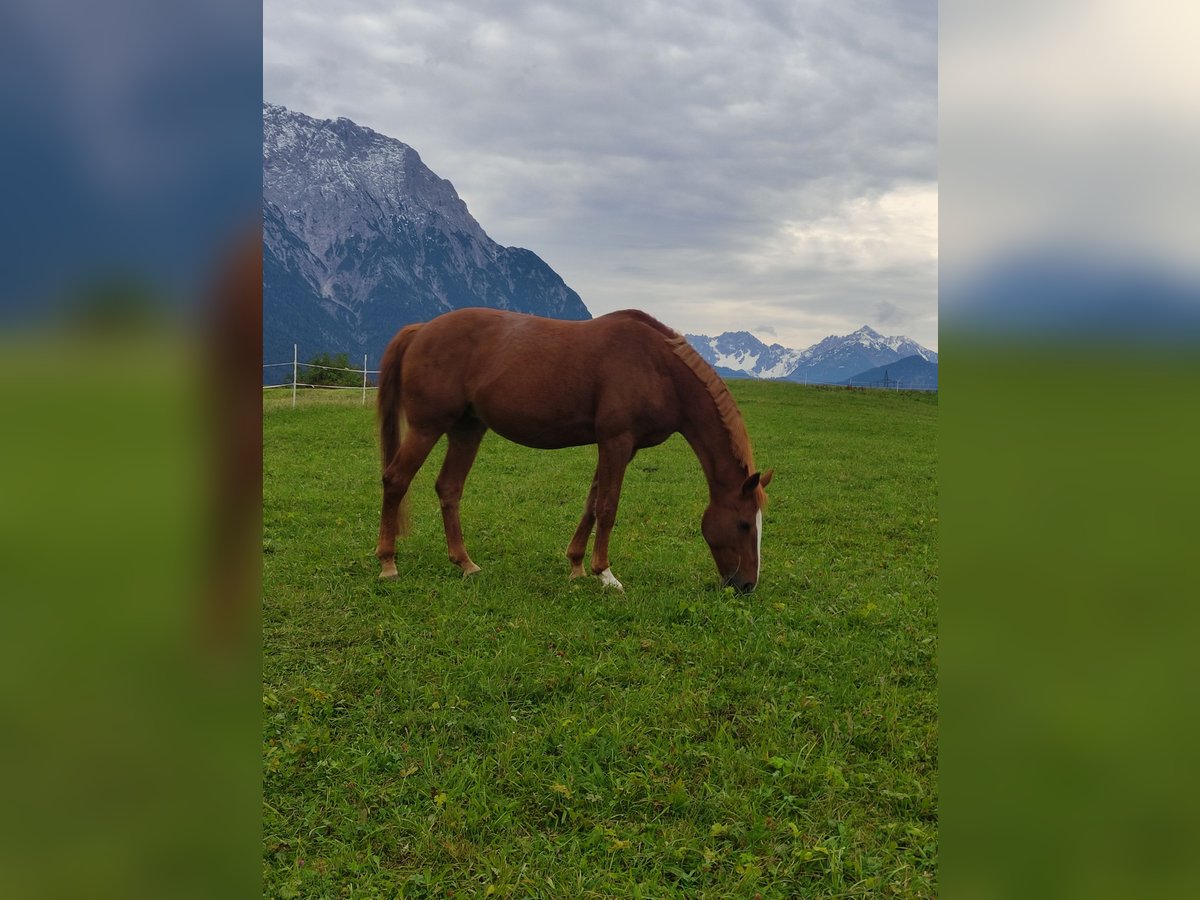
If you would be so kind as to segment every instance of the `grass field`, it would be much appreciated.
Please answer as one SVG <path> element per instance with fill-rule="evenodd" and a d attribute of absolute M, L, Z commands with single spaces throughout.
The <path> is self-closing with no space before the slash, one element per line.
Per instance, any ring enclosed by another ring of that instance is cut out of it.
<path fill-rule="evenodd" d="M 538 452 L 487 436 L 461 507 L 467 546 L 483 573 L 465 580 L 448 560 L 433 485 L 443 450 L 437 448 L 411 488 L 414 535 L 398 544 L 399 580 L 379 583 L 373 553 L 380 501 L 374 409 L 353 392 L 303 394 L 296 410 L 284 390 L 264 398 L 264 889 L 267 896 L 658 897 L 933 895 L 937 885 L 937 396 L 733 381 L 762 468 L 776 469 L 765 516 L 761 586 L 748 597 L 716 589 L 716 571 L 698 528 L 707 493 L 699 465 L 681 437 L 636 456 L 627 473 L 610 558 L 626 592 L 603 591 L 595 578 L 568 581 L 564 548 L 578 520 L 594 466 L 595 448 Z"/>

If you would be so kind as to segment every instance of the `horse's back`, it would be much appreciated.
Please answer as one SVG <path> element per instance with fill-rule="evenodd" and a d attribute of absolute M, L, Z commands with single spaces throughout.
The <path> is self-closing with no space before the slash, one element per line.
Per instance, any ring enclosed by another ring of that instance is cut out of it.
<path fill-rule="evenodd" d="M 489 379 L 513 368 L 555 368 L 564 376 L 603 369 L 606 360 L 619 360 L 627 366 L 650 360 L 661 347 L 664 337 L 675 333 L 647 315 L 635 310 L 615 312 L 590 320 L 561 320 L 489 308 L 466 308 L 446 313 L 422 325 L 408 352 L 416 360 L 437 359 L 444 374 L 462 371 L 465 380 Z"/>

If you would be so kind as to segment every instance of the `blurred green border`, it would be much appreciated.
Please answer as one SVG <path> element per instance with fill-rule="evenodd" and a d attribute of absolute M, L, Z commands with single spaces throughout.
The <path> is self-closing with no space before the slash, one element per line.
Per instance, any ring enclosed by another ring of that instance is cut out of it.
<path fill-rule="evenodd" d="M 1187 350 L 1100 344 L 1085 346 L 1035 339 L 1019 344 L 942 334 L 940 520 L 943 558 L 940 608 L 942 885 L 947 897 L 1126 897 L 1191 895 L 1199 871 L 1196 774 L 1197 594 L 1194 575 L 1200 495 L 1200 447 L 1197 438 L 1200 354 Z"/>
<path fill-rule="evenodd" d="M 123 334 L 37 334 L 0 341 L 0 396 L 5 419 L 4 466 L 0 468 L 0 563 L 5 585 L 0 624 L 0 710 L 5 739 L 0 744 L 5 813 L 0 826 L 0 895 L 11 897 L 235 897 L 260 893 L 260 713 L 257 563 L 249 564 L 232 587 L 251 600 L 235 640 L 216 648 L 203 632 L 215 563 L 211 517 L 220 401 L 205 378 L 199 345 L 183 331 L 154 328 Z M 260 498 L 251 496 L 246 509 L 256 515 Z"/>

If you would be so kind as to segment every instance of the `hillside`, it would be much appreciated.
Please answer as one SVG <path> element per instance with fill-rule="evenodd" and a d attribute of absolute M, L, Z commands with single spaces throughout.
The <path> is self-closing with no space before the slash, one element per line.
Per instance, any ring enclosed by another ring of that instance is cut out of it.
<path fill-rule="evenodd" d="M 935 390 L 938 386 L 938 364 L 926 360 L 918 355 L 913 355 L 860 373 L 841 383 L 859 386 L 876 386 L 895 387 L 899 389 Z"/>

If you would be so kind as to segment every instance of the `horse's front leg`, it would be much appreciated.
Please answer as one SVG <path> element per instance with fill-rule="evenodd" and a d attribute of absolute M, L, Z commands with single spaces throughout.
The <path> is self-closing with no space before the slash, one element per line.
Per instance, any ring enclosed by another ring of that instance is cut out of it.
<path fill-rule="evenodd" d="M 591 562 L 592 572 L 599 577 L 604 586 L 623 590 L 622 583 L 612 574 L 608 554 L 609 539 L 615 523 L 619 498 L 625 470 L 633 454 L 632 442 L 614 441 L 600 444 L 595 503 L 596 531 Z"/>

